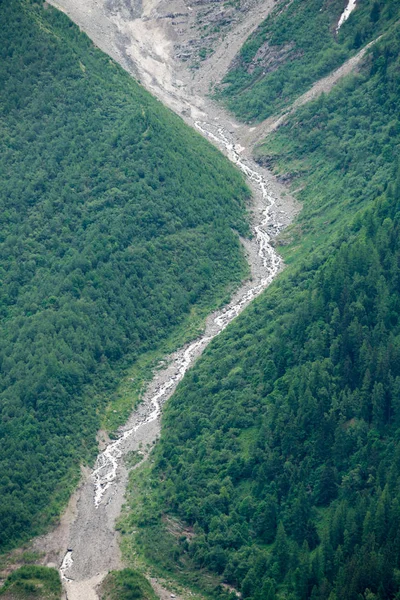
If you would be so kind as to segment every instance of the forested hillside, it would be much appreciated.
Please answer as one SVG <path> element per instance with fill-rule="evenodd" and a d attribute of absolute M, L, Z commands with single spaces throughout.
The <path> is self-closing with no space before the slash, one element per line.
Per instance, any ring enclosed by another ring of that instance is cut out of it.
<path fill-rule="evenodd" d="M 114 372 L 157 344 L 188 318 L 194 305 L 209 309 L 247 272 L 236 231 L 246 234 L 245 203 L 249 193 L 239 173 L 212 147 L 154 99 L 110 59 L 98 51 L 69 19 L 44 3 L 25 0 L 1 0 L 0 5 L 0 211 L 1 226 L 0 247 L 1 310 L 0 347 L 0 549 L 4 549 L 22 538 L 39 531 L 59 510 L 77 479 L 79 461 L 93 458 L 95 439 L 106 391 L 112 391 L 116 379 Z"/>
<path fill-rule="evenodd" d="M 389 31 L 370 51 L 358 72 L 339 83 L 329 95 L 322 95 L 317 101 L 298 110 L 294 116 L 272 136 L 256 149 L 256 157 L 260 161 L 276 167 L 283 178 L 301 190 L 298 196 L 303 203 L 303 209 L 296 224 L 285 236 L 287 241 L 292 240 L 290 247 L 281 249 L 288 261 L 293 261 L 296 255 L 307 252 L 323 244 L 361 208 L 369 204 L 393 178 L 393 173 L 399 162 L 400 129 L 399 118 L 400 110 L 399 77 L 400 29 L 396 27 Z"/>
<path fill-rule="evenodd" d="M 255 121 L 264 119 L 290 104 L 298 96 L 310 88 L 313 83 L 338 67 L 367 43 L 375 39 L 397 21 L 400 15 L 400 0 L 363 0 L 359 2 L 347 21 L 336 31 L 339 19 L 348 0 L 281 0 L 271 14 L 245 43 L 220 86 L 217 95 L 238 118 L 247 121 Z"/>
<path fill-rule="evenodd" d="M 260 150 L 259 155 L 297 188 L 302 188 L 303 212 L 295 226 L 284 236 L 282 249 L 290 264 L 280 278 L 207 348 L 201 360 L 188 374 L 166 408 L 161 441 L 154 454 L 155 466 L 132 479 L 131 511 L 121 522 L 128 557 L 132 538 L 146 560 L 178 578 L 207 590 L 214 597 L 239 594 L 253 600 L 386 600 L 400 597 L 400 276 L 400 182 L 399 163 L 400 35 L 395 28 L 386 34 L 369 55 L 360 74 L 350 77 L 332 93 L 295 113 Z"/>

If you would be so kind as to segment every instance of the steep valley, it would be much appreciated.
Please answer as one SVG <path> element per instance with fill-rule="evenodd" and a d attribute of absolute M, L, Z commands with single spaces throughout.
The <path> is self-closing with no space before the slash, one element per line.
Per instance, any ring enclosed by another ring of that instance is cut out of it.
<path fill-rule="evenodd" d="M 135 322 L 135 309 L 142 315 L 141 331 L 122 334 L 102 349 L 105 372 L 90 363 L 113 398 L 76 410 L 91 415 L 83 437 L 91 440 L 101 412 L 108 411 L 108 432 L 100 432 L 100 453 L 92 470 L 95 448 L 68 451 L 72 466 L 84 459 L 81 481 L 59 525 L 34 540 L 30 550 L 40 557 L 36 562 L 59 569 L 67 600 L 154 600 L 145 574 L 158 597 L 269 600 L 393 600 L 400 596 L 399 508 L 400 480 L 398 441 L 399 423 L 399 175 L 399 2 L 288 1 L 250 0 L 227 2 L 143 0 L 51 0 L 43 5 L 27 1 L 42 33 L 63 41 L 79 67 L 70 80 L 91 77 L 97 95 L 87 101 L 97 116 L 100 98 L 103 128 L 113 145 L 96 162 L 97 187 L 74 183 L 84 205 L 98 189 L 107 193 L 93 208 L 111 227 L 113 244 L 127 223 L 117 213 L 137 193 L 124 185 L 133 172 L 135 182 L 145 179 L 141 202 L 154 193 L 153 214 L 139 215 L 142 229 L 124 241 L 129 259 L 119 295 L 130 294 L 128 270 L 134 266 L 141 281 L 144 261 L 155 273 L 144 292 L 159 284 L 159 320 L 145 337 L 148 304 L 132 306 L 112 300 L 113 309 Z M 99 68 L 89 42 L 49 7 L 62 9 L 98 46 L 143 85 L 143 89 L 110 63 Z M 71 295 L 86 294 L 82 277 L 90 273 L 89 287 L 109 278 L 114 264 L 93 274 L 86 264 L 72 263 L 83 272 L 71 277 Z M 243 180 L 218 153 L 145 93 L 144 87 L 223 153 L 243 173 L 252 192 L 252 204 Z M 10 110 L 1 114 L 14 152 L 19 83 L 10 84 Z M 142 400 L 124 424 L 131 402 L 120 413 L 115 390 L 118 377 L 130 382 L 131 397 Z M 151 355 L 139 386 L 126 365 Z M 186 304 L 170 306 L 161 292 L 165 285 L 170 298 L 179 283 Z M 42 376 L 57 376 L 61 353 L 47 362 Z M 99 174 L 118 148 L 110 179 L 104 185 Z M 132 354 L 121 348 L 132 335 L 146 343 Z M 46 187 L 43 176 L 31 186 L 39 200 Z M 133 151 L 129 174 L 117 172 L 127 157 Z M 77 136 L 87 129 L 88 110 L 77 125 Z M 94 253 L 95 229 L 83 251 Z M 88 390 L 88 398 L 100 398 L 100 384 Z M 61 382 L 77 381 L 77 366 Z M 179 314 L 170 329 L 164 314 Z M 57 310 L 46 296 L 39 306 Z M 164 183 L 176 180 L 180 183 L 164 192 Z M 66 495 L 52 507 L 54 518 Z M 157 210 L 159 193 L 167 209 Z M 155 151 L 157 179 L 151 176 Z M 25 300 L 25 317 L 30 317 L 30 303 Z M 100 121 L 88 127 L 92 136 Z M 108 215 L 116 198 L 119 208 Z M 169 210 L 178 217 L 168 222 Z M 190 165 L 200 168 L 193 176 Z"/>

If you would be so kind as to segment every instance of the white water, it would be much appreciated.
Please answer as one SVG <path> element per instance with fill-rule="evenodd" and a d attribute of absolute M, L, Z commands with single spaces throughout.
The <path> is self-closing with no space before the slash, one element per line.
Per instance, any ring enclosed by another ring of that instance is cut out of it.
<path fill-rule="evenodd" d="M 66 571 L 67 571 L 73 566 L 72 551 L 68 550 L 64 556 L 62 563 L 60 567 L 60 571 L 62 580 L 66 582 L 71 582 L 72 580 L 65 575 Z"/>
<path fill-rule="evenodd" d="M 337 33 L 345 21 L 349 18 L 350 15 L 356 7 L 356 1 L 358 0 L 349 0 L 349 1 L 339 20 L 336 30 Z"/>
<path fill-rule="evenodd" d="M 174 374 L 166 383 L 161 386 L 152 398 L 150 402 L 152 410 L 148 416 L 135 426 L 125 431 L 119 439 L 108 445 L 105 451 L 98 456 L 96 463 L 95 469 L 92 474 L 95 492 L 94 497 L 94 503 L 96 508 L 99 506 L 106 491 L 116 479 L 119 461 L 123 454 L 121 447 L 124 441 L 144 425 L 157 419 L 161 412 L 162 401 L 172 387 L 176 385 L 183 377 L 191 363 L 193 356 L 198 349 L 209 342 L 210 338 L 204 337 L 189 345 L 183 353 L 182 357 L 178 358 L 174 367 Z"/>
<path fill-rule="evenodd" d="M 201 132 L 226 150 L 229 159 L 241 169 L 249 180 L 259 187 L 265 207 L 262 214 L 262 220 L 254 229 L 259 257 L 261 258 L 262 274 L 255 285 L 244 292 L 238 294 L 238 299 L 220 311 L 215 313 L 211 326 L 207 328 L 211 330 L 177 353 L 172 365 L 172 374 L 168 380 L 159 387 L 154 395 L 148 402 L 150 412 L 132 427 L 123 432 L 120 438 L 109 444 L 105 450 L 98 456 L 92 476 L 94 483 L 94 504 L 97 509 L 102 502 L 105 493 L 116 481 L 119 464 L 123 454 L 122 447 L 125 441 L 144 425 L 155 420 L 160 416 L 162 404 L 166 401 L 195 359 L 215 336 L 219 334 L 247 305 L 269 285 L 281 268 L 282 262 L 270 243 L 270 236 L 267 229 L 271 228 L 275 234 L 280 230 L 280 224 L 276 222 L 271 210 L 276 201 L 268 191 L 268 185 L 265 179 L 258 173 L 247 165 L 240 157 L 240 148 L 236 148 L 229 140 L 222 127 L 216 127 L 216 133 L 210 131 L 211 127 L 205 123 L 196 122 L 195 126 Z M 62 564 L 72 558 L 67 554 Z"/>

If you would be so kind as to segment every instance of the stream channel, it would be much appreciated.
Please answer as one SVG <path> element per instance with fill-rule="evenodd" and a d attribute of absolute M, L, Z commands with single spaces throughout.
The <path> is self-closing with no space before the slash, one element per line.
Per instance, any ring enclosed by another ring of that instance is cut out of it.
<path fill-rule="evenodd" d="M 69 600 L 97 600 L 99 585 L 109 571 L 124 568 L 115 525 L 123 505 L 129 474 L 125 458 L 132 451 L 140 451 L 145 461 L 160 434 L 162 408 L 186 373 L 211 341 L 233 321 L 251 301 L 267 287 L 284 266 L 271 243 L 274 237 L 291 222 L 300 207 L 284 187 L 278 183 L 268 170 L 256 164 L 251 157 L 252 137 L 258 132 L 257 128 L 235 123 L 233 118 L 206 97 L 213 80 L 220 81 L 237 52 L 250 34 L 272 9 L 275 3 L 266 0 L 253 6 L 221 41 L 219 50 L 212 54 L 197 73 L 198 81 L 170 56 L 173 43 L 163 10 L 170 14 L 172 0 L 141 0 L 143 17 L 126 22 L 117 9 L 111 9 L 125 4 L 119 0 L 47 0 L 65 12 L 81 26 L 96 43 L 142 83 L 146 88 L 222 151 L 244 174 L 253 193 L 253 201 L 250 208 L 253 237 L 242 240 L 250 267 L 251 277 L 233 294 L 231 303 L 207 318 L 203 335 L 167 357 L 156 369 L 139 406 L 117 433 L 118 438 L 104 446 L 91 473 L 85 469 L 80 486 L 72 497 L 58 527 L 34 541 L 34 549 L 44 553 L 43 564 L 59 567 L 63 585 L 63 598 Z M 355 0 L 349 0 L 338 24 L 338 30 L 355 7 Z M 157 594 L 164 600 L 172 595 L 157 583 Z"/>
<path fill-rule="evenodd" d="M 287 222 L 283 210 L 278 211 L 276 201 L 271 190 L 273 183 L 268 181 L 250 159 L 241 159 L 241 146 L 236 146 L 230 138 L 231 134 L 218 125 L 210 125 L 204 122 L 195 122 L 195 126 L 201 133 L 223 149 L 225 153 L 244 173 L 254 192 L 253 221 L 253 236 L 251 240 L 243 240 L 251 269 L 251 279 L 245 282 L 234 295 L 230 304 L 207 317 L 204 335 L 175 352 L 164 361 L 164 366 L 156 370 L 138 409 L 133 412 L 128 421 L 118 432 L 119 437 L 110 443 L 98 456 L 94 469 L 78 491 L 78 498 L 73 517 L 69 525 L 60 570 L 66 597 L 70 600 L 97 599 L 96 587 L 109 570 L 122 567 L 115 524 L 121 510 L 128 478 L 128 471 L 123 458 L 133 450 L 142 450 L 144 460 L 161 432 L 160 418 L 163 405 L 173 393 L 178 383 L 211 341 L 257 296 L 268 286 L 282 268 L 282 261 L 271 244 L 271 238 L 277 234 Z"/>
<path fill-rule="evenodd" d="M 249 207 L 253 234 L 251 239 L 242 239 L 250 269 L 251 275 L 232 296 L 231 303 L 208 316 L 202 336 L 168 356 L 156 368 L 139 406 L 117 433 L 117 439 L 109 442 L 98 456 L 92 473 L 86 470 L 81 483 L 56 529 L 34 541 L 34 548 L 44 553 L 44 564 L 58 567 L 62 578 L 64 598 L 70 600 L 97 600 L 99 585 L 109 571 L 123 568 L 118 535 L 114 526 L 121 512 L 129 475 L 126 458 L 131 451 L 141 451 L 145 461 L 160 434 L 162 408 L 186 373 L 214 337 L 223 331 L 242 311 L 247 305 L 267 287 L 283 267 L 282 261 L 271 243 L 272 239 L 291 222 L 299 207 L 284 187 L 265 169 L 256 164 L 244 147 L 240 145 L 241 138 L 238 125 L 219 108 L 191 95 L 187 97 L 176 96 L 160 87 L 150 90 L 165 101 L 172 98 L 172 107 L 183 115 L 188 106 L 191 117 L 185 118 L 187 122 L 223 152 L 244 174 L 253 193 L 252 203 Z M 170 598 L 166 591 L 163 597 Z"/>

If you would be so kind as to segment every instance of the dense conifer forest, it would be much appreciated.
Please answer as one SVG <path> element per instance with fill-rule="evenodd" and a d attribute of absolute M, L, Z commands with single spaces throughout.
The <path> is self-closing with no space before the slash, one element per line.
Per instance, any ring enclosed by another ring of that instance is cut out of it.
<path fill-rule="evenodd" d="M 178 567 L 205 568 L 223 575 L 223 581 L 239 589 L 245 598 L 339 599 L 394 598 L 400 588 L 396 573 L 400 563 L 400 453 L 397 445 L 400 420 L 399 272 L 400 260 L 399 234 L 400 180 L 346 231 L 349 241 L 342 240 L 331 259 L 313 262 L 275 286 L 273 292 L 256 302 L 209 350 L 185 380 L 167 408 L 153 479 L 157 492 L 148 491 L 153 504 L 147 500 L 138 520 L 144 531 L 138 534 L 152 556 L 157 543 L 159 511 L 179 516 L 195 535 L 182 535 L 173 547 Z"/>
<path fill-rule="evenodd" d="M 131 511 L 120 521 L 128 557 L 133 538 L 143 557 L 162 571 L 207 591 L 211 596 L 236 598 L 236 592 L 252 600 L 384 600 L 400 598 L 400 286 L 400 182 L 399 159 L 400 39 L 397 27 L 390 28 L 367 56 L 360 73 L 349 77 L 330 94 L 299 110 L 258 151 L 259 160 L 267 162 L 300 192 L 304 207 L 298 222 L 281 238 L 281 249 L 289 265 L 279 279 L 207 348 L 202 358 L 185 378 L 166 408 L 161 441 L 154 454 L 155 464 L 131 480 Z M 380 2 L 381 14 L 396 3 Z"/>
<path fill-rule="evenodd" d="M 194 304 L 208 310 L 247 272 L 237 233 L 246 234 L 245 203 L 249 193 L 240 175 L 219 153 L 158 102 L 90 42 L 68 18 L 42 2 L 23 0 L 0 0 L 0 281 L 1 311 L 0 346 L 0 550 L 40 530 L 59 511 L 77 480 L 79 460 L 92 460 L 96 450 L 95 435 L 107 393 L 115 388 L 118 371 L 145 351 L 154 347 L 188 317 Z"/>

